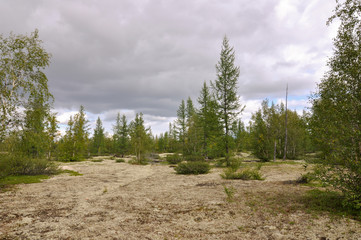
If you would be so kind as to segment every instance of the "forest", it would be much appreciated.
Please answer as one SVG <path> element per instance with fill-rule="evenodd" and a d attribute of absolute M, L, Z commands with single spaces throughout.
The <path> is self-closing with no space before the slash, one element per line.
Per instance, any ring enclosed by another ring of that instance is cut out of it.
<path fill-rule="evenodd" d="M 343 210 L 356 219 L 361 220 L 361 37 L 361 9 L 359 1 L 347 1 L 337 5 L 333 16 L 329 18 L 328 25 L 337 19 L 340 23 L 337 36 L 334 40 L 334 51 L 327 64 L 329 69 L 324 75 L 314 92 L 308 97 L 313 107 L 304 110 L 302 114 L 287 108 L 287 102 L 276 104 L 265 97 L 260 108 L 254 110 L 249 124 L 244 123 L 241 118 L 244 107 L 237 93 L 240 68 L 235 65 L 236 54 L 226 35 L 223 40 L 219 59 L 216 65 L 214 81 L 204 82 L 197 99 L 192 99 L 185 95 L 178 108 L 174 110 L 177 119 L 169 124 L 169 130 L 159 135 L 153 135 L 150 127 L 146 127 L 142 112 L 137 114 L 133 120 L 119 113 L 114 121 L 112 133 L 106 134 L 101 120 L 98 116 L 95 129 L 90 129 L 84 106 L 79 106 L 79 111 L 68 120 L 65 134 L 60 134 L 56 113 L 52 111 L 55 100 L 48 87 L 48 80 L 44 71 L 50 64 L 51 54 L 45 50 L 37 29 L 29 35 L 11 34 L 7 37 L 0 34 L 0 123 L 0 191 L 6 191 L 9 179 L 25 176 L 55 175 L 64 170 L 58 164 L 76 164 L 86 161 L 95 161 L 102 157 L 120 162 L 127 162 L 135 166 L 151 164 L 170 164 L 176 173 L 190 175 L 207 174 L 213 169 L 220 169 L 222 179 L 264 180 L 260 168 L 281 162 L 292 164 L 302 160 L 303 167 L 309 171 L 301 176 L 297 182 L 326 187 L 339 194 Z M 235 189 L 224 186 L 224 191 L 231 202 Z M 249 163 L 254 167 L 243 167 Z"/>

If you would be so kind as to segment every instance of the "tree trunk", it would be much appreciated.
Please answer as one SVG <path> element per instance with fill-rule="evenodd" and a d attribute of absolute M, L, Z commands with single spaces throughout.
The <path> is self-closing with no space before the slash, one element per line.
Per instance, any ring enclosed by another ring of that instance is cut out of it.
<path fill-rule="evenodd" d="M 275 139 L 274 142 L 274 155 L 273 160 L 276 161 L 276 157 L 277 143 L 277 139 Z"/>
<path fill-rule="evenodd" d="M 285 139 L 284 154 L 283 159 L 285 162 L 287 155 L 287 102 L 288 98 L 287 100 L 288 96 L 288 85 L 287 83 L 286 94 L 286 101 L 285 116 Z"/>

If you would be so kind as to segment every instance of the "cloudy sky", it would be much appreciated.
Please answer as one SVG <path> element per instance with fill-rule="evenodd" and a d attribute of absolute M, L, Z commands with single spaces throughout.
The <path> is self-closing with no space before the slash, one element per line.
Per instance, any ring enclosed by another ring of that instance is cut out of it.
<path fill-rule="evenodd" d="M 131 121 L 137 112 L 142 112 L 147 123 L 155 134 L 166 131 L 169 123 L 174 120 L 179 103 L 190 96 L 195 103 L 203 83 L 213 81 L 216 75 L 215 65 L 218 61 L 223 37 L 227 35 L 236 53 L 236 63 L 240 68 L 238 91 L 241 102 L 247 106 L 242 116 L 243 120 L 248 121 L 252 112 L 257 110 L 262 100 L 266 98 L 276 102 L 284 101 L 286 84 L 289 83 L 290 108 L 300 110 L 308 106 L 307 96 L 313 91 L 326 69 L 327 58 L 332 54 L 332 38 L 336 35 L 337 25 L 326 26 L 327 18 L 331 15 L 335 5 L 334 0 L 181 0 L 0 0 L 0 33 L 7 36 L 11 31 L 16 34 L 29 34 L 37 28 L 47 51 L 52 54 L 51 65 L 46 71 L 49 81 L 50 90 L 55 98 L 54 111 L 58 112 L 58 117 L 63 129 L 70 115 L 76 112 L 83 104 L 92 126 L 99 115 L 107 131 L 111 133 L 117 113 L 125 114 Z"/>

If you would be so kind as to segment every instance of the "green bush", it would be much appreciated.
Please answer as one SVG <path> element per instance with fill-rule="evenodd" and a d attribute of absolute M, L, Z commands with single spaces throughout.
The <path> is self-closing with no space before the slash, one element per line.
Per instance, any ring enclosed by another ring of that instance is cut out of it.
<path fill-rule="evenodd" d="M 222 178 L 227 179 L 232 179 L 251 180 L 264 180 L 261 175 L 259 171 L 257 169 L 253 169 L 247 168 L 240 171 L 234 171 L 233 169 L 229 168 L 227 168 L 221 176 Z"/>
<path fill-rule="evenodd" d="M 171 164 L 177 164 L 181 162 L 182 162 L 182 156 L 179 154 L 170 154 L 166 156 L 166 161 Z"/>
<path fill-rule="evenodd" d="M 121 163 L 125 162 L 125 159 L 119 158 L 121 159 L 116 159 L 115 162 L 117 163 Z"/>
<path fill-rule="evenodd" d="M 147 165 L 149 162 L 149 160 L 143 157 L 140 159 L 132 158 L 132 159 L 127 162 L 134 165 Z"/>
<path fill-rule="evenodd" d="M 198 155 L 186 155 L 184 158 L 184 160 L 189 161 L 195 161 L 200 162 L 198 161 L 203 161 L 205 160 L 204 156 Z"/>
<path fill-rule="evenodd" d="M 91 160 L 91 162 L 103 162 L 103 159 L 93 159 L 95 160 Z"/>
<path fill-rule="evenodd" d="M 0 177 L 3 177 L 11 175 L 35 175 L 50 174 L 54 174 L 59 171 L 58 166 L 53 162 L 49 161 L 45 159 L 36 159 L 22 156 L 10 155 L 1 155 L 0 162 Z"/>
<path fill-rule="evenodd" d="M 233 187 L 232 186 L 228 188 L 229 187 L 224 186 L 224 190 L 227 196 L 227 200 L 228 202 L 232 202 L 234 197 L 234 195 L 236 191 L 237 190 Z"/>
<path fill-rule="evenodd" d="M 150 153 L 148 157 L 151 159 L 160 159 L 160 155 L 155 153 Z"/>
<path fill-rule="evenodd" d="M 298 183 L 304 184 L 309 183 L 312 181 L 316 180 L 315 176 L 314 175 L 314 174 L 309 172 L 309 173 L 304 174 L 299 177 L 296 181 Z"/>
<path fill-rule="evenodd" d="M 230 168 L 234 170 L 235 171 L 239 169 L 242 164 L 242 160 L 239 158 L 231 157 L 229 160 L 229 164 L 228 168 Z M 215 164 L 216 167 L 227 167 L 227 163 L 225 158 L 220 158 L 219 160 L 218 158 Z"/>
<path fill-rule="evenodd" d="M 209 172 L 211 167 L 210 167 L 209 163 L 205 162 L 181 162 L 183 163 L 179 163 L 175 170 L 178 174 L 194 174 L 198 175 L 199 174 L 205 174 Z"/>

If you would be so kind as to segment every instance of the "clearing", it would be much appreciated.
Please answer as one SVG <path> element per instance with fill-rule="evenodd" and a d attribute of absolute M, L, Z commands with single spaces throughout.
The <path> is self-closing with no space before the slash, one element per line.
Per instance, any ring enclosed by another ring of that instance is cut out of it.
<path fill-rule="evenodd" d="M 57 175 L 40 183 L 24 185 L 19 185 L 11 191 L 0 193 L 0 239 L 229 239 L 361 239 L 361 223 L 347 217 L 331 215 L 330 213 L 310 210 L 303 200 L 310 187 L 293 183 L 304 171 L 303 164 L 278 164 L 262 166 L 261 171 L 266 181 L 223 180 L 220 176 L 222 169 L 214 168 L 209 174 L 194 176 L 177 175 L 172 168 L 166 165 L 154 164 L 143 166 L 120 163 L 108 159 L 100 162 L 61 163 L 62 168 L 77 171 L 84 175 L 75 177 L 68 174 Z M 234 189 L 234 198 L 226 199 L 225 186 L 229 189 Z"/>

